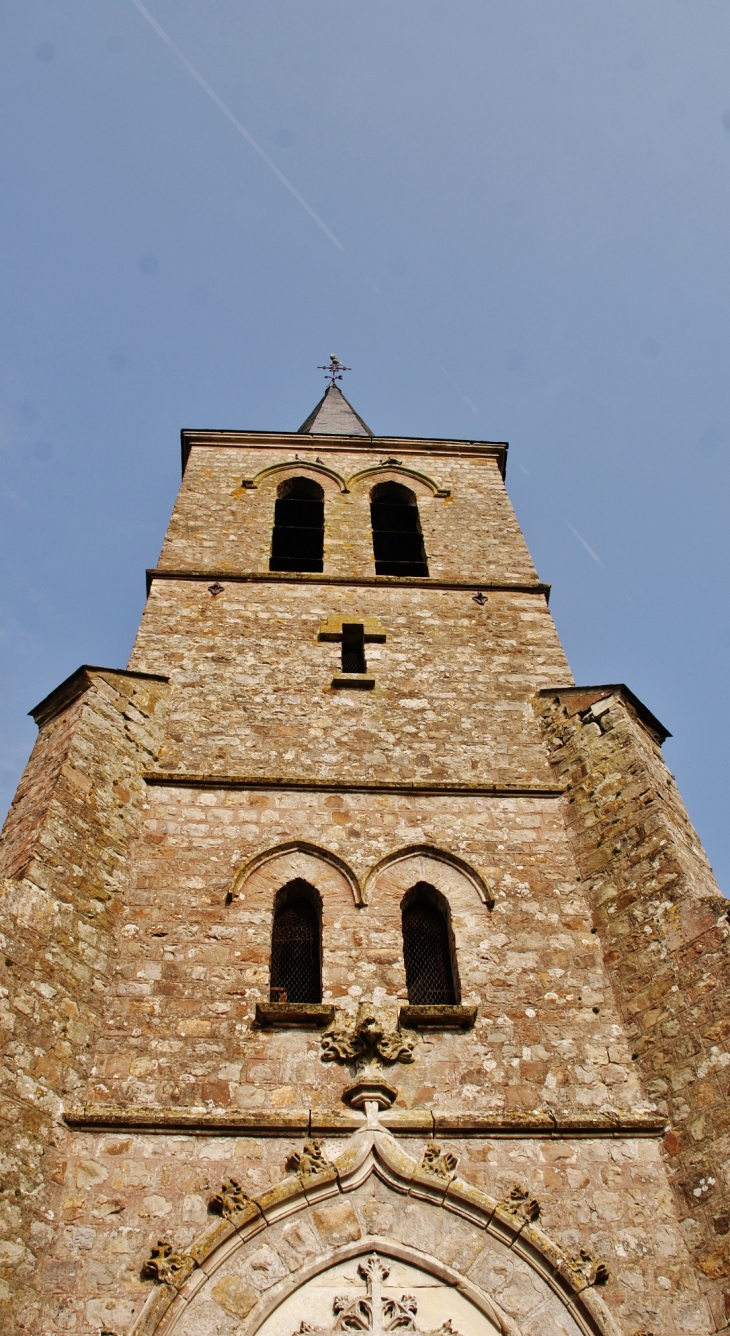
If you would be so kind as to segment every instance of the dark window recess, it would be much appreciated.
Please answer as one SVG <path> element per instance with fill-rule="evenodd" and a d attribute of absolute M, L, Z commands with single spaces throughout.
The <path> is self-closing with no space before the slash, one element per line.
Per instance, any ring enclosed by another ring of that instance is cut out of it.
<path fill-rule="evenodd" d="M 415 493 L 398 483 L 386 482 L 376 486 L 371 493 L 371 517 L 376 574 L 404 576 L 429 576 Z"/>
<path fill-rule="evenodd" d="M 402 913 L 403 949 L 409 1005 L 455 1005 L 458 1000 L 452 951 L 451 938 L 446 909 L 441 907 L 439 894 L 426 883 L 418 883 L 403 899 Z"/>
<path fill-rule="evenodd" d="M 270 998 L 272 1002 L 321 1003 L 321 929 L 319 899 L 316 892 L 307 882 L 297 879 L 284 886 L 277 894 L 272 932 L 270 984 Z"/>
<path fill-rule="evenodd" d="M 279 487 L 276 501 L 269 570 L 323 572 L 324 507 L 324 493 L 322 487 L 311 479 L 300 477 L 285 480 Z"/>
<path fill-rule="evenodd" d="M 364 647 L 364 625 L 343 623 L 342 630 L 342 673 L 366 673 L 366 663 Z"/>

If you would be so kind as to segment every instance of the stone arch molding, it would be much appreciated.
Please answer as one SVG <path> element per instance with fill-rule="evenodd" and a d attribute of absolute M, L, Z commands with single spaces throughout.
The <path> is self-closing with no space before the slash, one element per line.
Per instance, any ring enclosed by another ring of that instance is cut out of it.
<path fill-rule="evenodd" d="M 354 474 L 347 480 L 346 489 L 351 492 L 361 484 L 379 481 L 407 481 L 418 497 L 444 497 L 450 494 L 446 489 L 442 489 L 436 481 L 426 474 L 403 465 L 385 463 L 367 467 Z"/>
<path fill-rule="evenodd" d="M 455 854 L 427 844 L 409 845 L 391 852 L 374 865 L 361 880 L 344 860 L 328 849 L 303 840 L 292 840 L 258 852 L 236 871 L 228 892 L 229 900 L 240 897 L 251 877 L 267 868 L 264 880 L 279 884 L 298 876 L 317 884 L 317 878 L 322 879 L 322 863 L 348 885 L 356 905 L 361 908 L 368 905 L 371 893 L 378 889 L 381 881 L 387 882 L 389 888 L 398 890 L 402 881 L 404 890 L 418 880 L 428 880 L 449 897 L 449 891 L 468 887 L 489 911 L 494 907 L 494 899 L 486 881 L 476 869 Z"/>
<path fill-rule="evenodd" d="M 428 1310 L 408 1327 L 414 1336 L 566 1336 L 620 1336 L 614 1321 L 595 1289 L 595 1263 L 584 1253 L 574 1262 L 555 1245 L 513 1197 L 500 1204 L 455 1174 L 451 1156 L 425 1152 L 421 1163 L 407 1155 L 385 1129 L 373 1125 L 356 1133 L 345 1151 L 330 1162 L 321 1143 L 310 1143 L 287 1163 L 293 1171 L 268 1192 L 250 1200 L 230 1178 L 210 1203 L 220 1215 L 184 1249 L 160 1241 L 145 1270 L 157 1280 L 127 1336 L 298 1336 L 298 1332 L 337 1336 L 336 1307 L 329 1317 L 320 1296 L 318 1315 L 309 1301 L 312 1283 L 332 1283 L 331 1298 L 352 1287 L 356 1264 L 376 1253 L 387 1264 L 410 1268 L 406 1282 L 416 1273 L 455 1296 L 450 1311 L 453 1321 L 430 1331 Z"/>
<path fill-rule="evenodd" d="M 335 491 L 346 493 L 349 489 L 343 477 L 334 470 L 325 465 L 305 460 L 296 459 L 271 465 L 259 471 L 251 481 L 256 488 L 270 481 L 279 481 L 288 476 L 311 476 L 331 493 Z"/>
<path fill-rule="evenodd" d="M 366 904 L 383 883 L 389 890 L 404 891 L 417 881 L 422 880 L 429 881 L 450 899 L 467 885 L 489 911 L 494 907 L 494 898 L 485 880 L 477 870 L 464 860 L 446 850 L 426 844 L 418 844 L 398 849 L 387 855 L 371 868 L 364 881 L 363 894 Z"/>
<path fill-rule="evenodd" d="M 254 877 L 257 883 L 270 884 L 275 890 L 287 881 L 300 877 L 310 882 L 321 890 L 325 890 L 327 882 L 335 881 L 339 888 L 344 883 L 351 893 L 355 904 L 361 908 L 365 903 L 362 887 L 357 876 L 344 860 L 326 848 L 301 840 L 294 840 L 260 851 L 236 872 L 228 892 L 229 900 L 241 897 Z"/>

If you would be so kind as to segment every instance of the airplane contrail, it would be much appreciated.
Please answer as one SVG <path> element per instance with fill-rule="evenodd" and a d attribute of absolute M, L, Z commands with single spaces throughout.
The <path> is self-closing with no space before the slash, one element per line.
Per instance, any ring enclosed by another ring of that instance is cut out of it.
<path fill-rule="evenodd" d="M 603 569 L 605 569 L 604 564 L 595 552 L 590 546 L 585 539 L 570 523 L 566 521 L 567 526 L 571 532 L 582 545 L 596 563 Z"/>
<path fill-rule="evenodd" d="M 141 0 L 131 0 L 134 5 L 154 30 L 162 39 L 180 62 L 265 163 L 279 180 L 339 250 L 344 253 L 345 248 L 320 217 L 308 203 L 211 87 L 145 7 Z"/>

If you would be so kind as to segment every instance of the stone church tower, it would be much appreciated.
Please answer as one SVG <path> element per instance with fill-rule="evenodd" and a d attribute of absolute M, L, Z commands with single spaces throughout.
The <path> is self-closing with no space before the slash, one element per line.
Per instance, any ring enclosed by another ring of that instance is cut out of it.
<path fill-rule="evenodd" d="M 575 686 L 504 485 L 506 444 L 375 437 L 333 383 L 299 432 L 183 431 L 183 482 L 127 670 L 83 666 L 33 710 L 40 733 L 1 838 L 0 913 L 4 1062 L 0 1101 L 0 1328 L 39 1336 L 278 1336 L 406 1332 L 428 1336 L 670 1336 L 726 1330 L 730 1308 L 730 1036 L 727 909 L 660 753 L 666 730 L 625 685 Z"/>

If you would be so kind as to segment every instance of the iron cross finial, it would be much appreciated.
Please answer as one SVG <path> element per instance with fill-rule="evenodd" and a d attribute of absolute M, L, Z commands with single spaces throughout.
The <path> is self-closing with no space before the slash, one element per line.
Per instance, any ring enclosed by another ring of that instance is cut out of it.
<path fill-rule="evenodd" d="M 330 361 L 329 365 L 318 366 L 318 369 L 323 370 L 330 381 L 330 385 L 334 387 L 337 380 L 342 380 L 342 373 L 352 369 L 342 364 L 335 354 L 330 354 Z"/>

